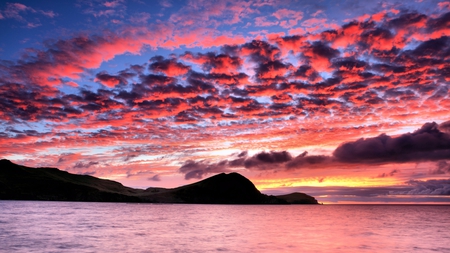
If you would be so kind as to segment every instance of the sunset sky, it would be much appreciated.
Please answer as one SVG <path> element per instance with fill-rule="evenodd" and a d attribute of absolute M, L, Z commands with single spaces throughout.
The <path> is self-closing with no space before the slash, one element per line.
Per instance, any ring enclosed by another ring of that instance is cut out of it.
<path fill-rule="evenodd" d="M 170 1 L 117 0 L 41 1 L 0 2 L 0 157 L 31 167 L 55 167 L 70 172 L 114 180 L 132 188 L 175 187 L 194 182 L 218 173 L 236 171 L 249 178 L 264 194 L 279 194 L 301 191 L 312 195 L 323 203 L 450 203 L 450 2 L 429 0 L 395 1 L 256 0 L 252 1 Z"/>

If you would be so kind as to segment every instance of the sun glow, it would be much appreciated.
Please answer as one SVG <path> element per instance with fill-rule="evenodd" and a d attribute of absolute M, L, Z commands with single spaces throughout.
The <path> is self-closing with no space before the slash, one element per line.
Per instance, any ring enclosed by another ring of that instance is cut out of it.
<path fill-rule="evenodd" d="M 269 189 L 273 189 L 285 187 L 302 187 L 306 186 L 311 187 L 327 187 L 332 186 L 355 187 L 370 187 L 389 186 L 402 184 L 402 182 L 397 179 L 392 178 L 386 179 L 377 179 L 365 177 L 343 177 L 335 176 L 337 177 L 317 178 L 319 177 L 307 178 L 296 178 L 274 179 L 254 180 L 256 187 L 261 191 Z"/>

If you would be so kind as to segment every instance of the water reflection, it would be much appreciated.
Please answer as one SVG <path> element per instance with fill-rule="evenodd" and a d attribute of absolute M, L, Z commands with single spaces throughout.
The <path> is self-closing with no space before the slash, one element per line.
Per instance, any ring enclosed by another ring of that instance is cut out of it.
<path fill-rule="evenodd" d="M 0 246 L 8 251 L 19 252 L 173 252 L 204 252 L 219 251 L 242 252 L 406 252 L 417 250 L 421 252 L 450 251 L 448 244 L 450 237 L 446 232 L 450 224 L 450 206 L 412 206 L 360 205 L 299 206 L 227 205 L 169 205 L 102 203 L 4 201 L 0 201 Z"/>

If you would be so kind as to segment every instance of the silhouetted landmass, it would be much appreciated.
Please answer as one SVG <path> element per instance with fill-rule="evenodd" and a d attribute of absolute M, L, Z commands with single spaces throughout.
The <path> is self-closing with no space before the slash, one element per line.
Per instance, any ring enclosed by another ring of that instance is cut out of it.
<path fill-rule="evenodd" d="M 119 183 L 114 181 L 102 179 L 87 175 L 76 175 L 54 168 L 32 168 L 15 164 L 3 158 L 0 162 L 0 199 L 7 200 L 37 200 L 70 201 L 117 202 L 175 203 L 223 204 L 317 204 L 316 200 L 311 196 L 301 193 L 295 193 L 295 197 L 285 198 L 291 195 L 277 196 L 270 196 L 260 193 L 250 180 L 237 173 L 219 174 L 195 183 L 171 189 L 159 188 L 137 189 L 126 187 Z"/>
<path fill-rule="evenodd" d="M 278 195 L 277 198 L 282 199 L 289 203 L 290 204 L 318 204 L 317 200 L 313 197 L 304 193 L 294 192 L 296 193 L 293 193 L 285 195 Z"/>

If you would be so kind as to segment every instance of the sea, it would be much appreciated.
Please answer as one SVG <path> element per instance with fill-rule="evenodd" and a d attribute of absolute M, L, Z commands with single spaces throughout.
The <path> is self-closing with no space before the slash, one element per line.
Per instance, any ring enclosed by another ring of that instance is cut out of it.
<path fill-rule="evenodd" d="M 347 252 L 450 252 L 450 205 L 205 205 L 183 204 L 145 204 L 27 201 L 0 201 L 0 252 L 127 252 Z"/>

